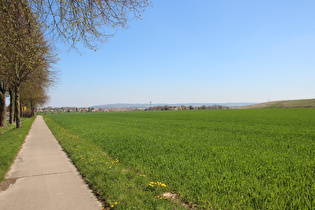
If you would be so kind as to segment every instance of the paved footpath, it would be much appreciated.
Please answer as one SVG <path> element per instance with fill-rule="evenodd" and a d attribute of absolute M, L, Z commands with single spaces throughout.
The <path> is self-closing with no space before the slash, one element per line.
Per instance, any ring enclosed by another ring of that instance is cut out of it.
<path fill-rule="evenodd" d="M 0 192 L 0 210 L 18 210 L 16 209 L 31 210 L 66 210 L 70 209 L 81 210 L 91 210 L 96 209 L 101 210 L 101 203 L 97 201 L 94 195 L 84 182 L 78 172 L 54 137 L 41 116 L 37 116 L 33 124 L 28 137 L 6 177 L 12 184 L 5 190 Z"/>

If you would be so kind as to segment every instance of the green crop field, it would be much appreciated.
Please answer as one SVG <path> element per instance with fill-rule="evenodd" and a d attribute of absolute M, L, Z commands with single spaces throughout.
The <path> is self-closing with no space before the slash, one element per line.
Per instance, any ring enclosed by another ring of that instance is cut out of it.
<path fill-rule="evenodd" d="M 179 208 L 220 209 L 315 209 L 315 109 L 266 109 L 262 110 L 216 110 L 140 112 L 82 113 L 52 114 L 45 115 L 45 120 L 53 132 L 92 187 L 105 201 L 105 205 L 120 209 L 130 208 L 165 209 L 173 209 L 176 204 Z M 162 196 L 166 191 L 176 195 L 176 199 L 166 199 Z"/>

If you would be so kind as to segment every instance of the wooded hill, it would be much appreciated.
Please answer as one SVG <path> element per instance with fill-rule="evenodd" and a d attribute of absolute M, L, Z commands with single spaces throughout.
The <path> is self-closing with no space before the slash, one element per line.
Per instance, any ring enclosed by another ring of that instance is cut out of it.
<path fill-rule="evenodd" d="M 315 108 L 315 99 L 305 99 L 301 100 L 288 100 L 278 101 L 274 101 L 263 103 L 246 106 L 241 107 L 238 109 L 258 109 L 271 108 L 269 109 L 276 108 Z"/>

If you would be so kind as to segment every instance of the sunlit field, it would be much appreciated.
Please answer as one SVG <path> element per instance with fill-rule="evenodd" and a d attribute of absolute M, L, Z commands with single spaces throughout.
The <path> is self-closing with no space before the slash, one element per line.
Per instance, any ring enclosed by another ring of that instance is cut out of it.
<path fill-rule="evenodd" d="M 266 109 L 262 110 L 216 110 L 182 111 L 126 112 L 96 113 L 77 113 L 49 114 L 45 115 L 45 120 L 63 146 L 87 180 L 107 206 L 111 206 L 123 209 L 128 207 L 155 209 L 153 208 L 170 209 L 177 205 L 181 208 L 189 208 L 196 207 L 201 209 L 218 208 L 229 209 L 233 208 L 276 209 L 311 209 L 315 207 L 315 109 Z M 174 194 L 175 200 L 162 195 L 167 192 Z M 129 199 L 133 197 L 138 199 Z"/>

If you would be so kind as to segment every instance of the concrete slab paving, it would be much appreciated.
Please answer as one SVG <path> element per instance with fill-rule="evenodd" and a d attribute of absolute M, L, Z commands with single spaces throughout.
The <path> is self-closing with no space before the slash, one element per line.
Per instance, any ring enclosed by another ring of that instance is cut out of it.
<path fill-rule="evenodd" d="M 84 182 L 78 171 L 69 159 L 57 141 L 52 134 L 41 116 L 37 116 L 33 124 L 29 134 L 18 155 L 7 175 L 5 179 L 14 180 L 8 189 L 0 192 L 0 209 L 7 210 L 13 209 L 36 210 L 65 210 L 69 209 L 84 210 L 91 210 L 96 209 L 100 210 L 102 208 L 101 204 L 96 198 L 92 192 Z"/>

